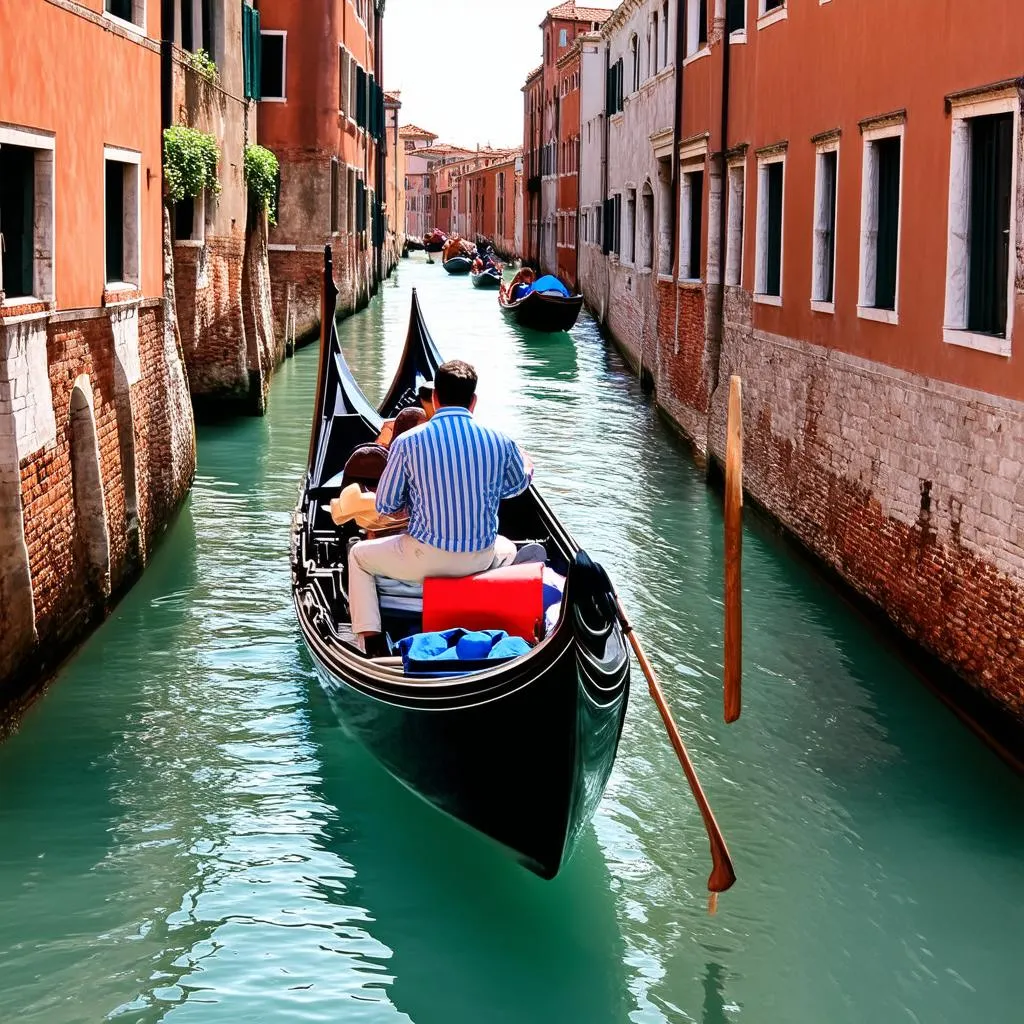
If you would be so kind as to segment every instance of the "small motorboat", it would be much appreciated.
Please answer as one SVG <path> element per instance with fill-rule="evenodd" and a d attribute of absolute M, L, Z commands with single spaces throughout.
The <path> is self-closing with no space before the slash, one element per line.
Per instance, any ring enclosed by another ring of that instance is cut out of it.
<path fill-rule="evenodd" d="M 628 700 L 630 658 L 607 574 L 582 551 L 534 486 L 500 506 L 500 532 L 519 544 L 540 541 L 547 552 L 547 565 L 567 579 L 556 621 L 526 654 L 481 670 L 419 678 L 406 676 L 400 657 L 367 657 L 352 641 L 347 596 L 347 549 L 358 532 L 353 522 L 336 528 L 330 515 L 328 501 L 336 497 L 349 453 L 377 437 L 384 416 L 394 415 L 409 393 L 406 383 L 432 371 L 441 362 L 414 295 L 406 346 L 395 382 L 379 412 L 366 400 L 343 357 L 334 316 L 337 295 L 327 246 L 322 299 L 321 351 L 308 464 L 291 529 L 292 598 L 305 645 L 344 727 L 400 782 L 438 809 L 502 845 L 525 866 L 544 878 L 553 878 L 565 864 L 601 800 L 616 754 Z M 383 625 L 389 634 L 403 626 L 382 598 Z"/>
<path fill-rule="evenodd" d="M 502 281 L 502 274 L 497 268 L 489 267 L 477 273 L 471 271 L 471 281 L 474 287 L 479 288 L 500 288 Z"/>
<path fill-rule="evenodd" d="M 534 288 L 524 297 L 514 302 L 508 301 L 504 288 L 499 295 L 499 304 L 503 312 L 515 320 L 520 326 L 537 331 L 551 333 L 569 331 L 575 324 L 583 304 L 583 295 L 566 295 L 557 290 L 547 290 Z"/>
<path fill-rule="evenodd" d="M 457 255 L 443 262 L 443 267 L 449 274 L 458 275 L 463 275 L 471 272 L 472 265 L 472 261 L 469 257 L 461 255 Z"/>

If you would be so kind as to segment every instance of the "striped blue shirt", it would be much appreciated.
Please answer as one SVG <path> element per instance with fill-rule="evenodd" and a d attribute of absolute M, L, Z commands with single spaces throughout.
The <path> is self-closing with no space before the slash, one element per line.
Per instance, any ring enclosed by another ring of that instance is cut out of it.
<path fill-rule="evenodd" d="M 390 514 L 407 508 L 410 518 L 408 533 L 416 540 L 445 551 L 463 553 L 483 550 L 494 544 L 498 529 L 498 510 L 501 499 L 515 496 L 528 488 L 531 477 L 517 444 L 500 432 L 478 425 L 467 408 L 449 406 L 438 410 L 428 422 L 398 437 L 391 446 L 386 466 L 378 486 L 376 507 L 379 513 Z"/>

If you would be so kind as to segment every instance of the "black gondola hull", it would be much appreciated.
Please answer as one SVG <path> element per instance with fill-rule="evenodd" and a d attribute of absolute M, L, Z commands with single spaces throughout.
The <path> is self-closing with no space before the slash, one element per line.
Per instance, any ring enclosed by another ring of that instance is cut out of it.
<path fill-rule="evenodd" d="M 501 273 L 495 270 L 486 270 L 479 273 L 471 273 L 471 281 L 474 287 L 479 288 L 499 288 L 501 283 Z"/>
<path fill-rule="evenodd" d="M 524 328 L 541 332 L 550 333 L 569 331 L 575 324 L 583 305 L 583 295 L 566 297 L 553 294 L 532 292 L 518 302 L 508 303 L 499 298 L 502 310 Z"/>
<path fill-rule="evenodd" d="M 428 253 L 437 253 L 442 251 L 445 242 L 430 242 L 424 244 L 423 248 Z"/>
<path fill-rule="evenodd" d="M 467 257 L 460 256 L 456 256 L 442 263 L 443 267 L 449 274 L 456 275 L 462 275 L 470 273 L 472 265 L 472 261 Z"/>

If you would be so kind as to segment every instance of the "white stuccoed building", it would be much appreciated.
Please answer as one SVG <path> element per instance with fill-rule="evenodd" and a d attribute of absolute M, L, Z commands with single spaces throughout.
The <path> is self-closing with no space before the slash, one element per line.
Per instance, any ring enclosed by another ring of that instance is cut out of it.
<path fill-rule="evenodd" d="M 675 47 L 678 0 L 625 0 L 598 32 L 582 39 L 581 151 L 580 210 L 581 228 L 580 283 L 589 305 L 606 324 L 635 364 L 641 365 L 657 351 L 657 279 L 671 281 L 673 223 L 672 156 L 675 109 Z"/>

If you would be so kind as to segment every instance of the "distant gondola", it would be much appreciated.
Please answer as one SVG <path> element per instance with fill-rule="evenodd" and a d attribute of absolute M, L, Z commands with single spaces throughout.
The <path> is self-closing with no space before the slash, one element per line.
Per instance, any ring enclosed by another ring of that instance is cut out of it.
<path fill-rule="evenodd" d="M 583 304 L 583 295 L 566 296 L 554 291 L 531 291 L 523 298 L 514 302 L 507 301 L 504 289 L 499 295 L 499 304 L 503 312 L 514 319 L 520 326 L 537 331 L 550 333 L 568 331 L 574 326 Z"/>
<path fill-rule="evenodd" d="M 474 287 L 479 288 L 499 288 L 502 281 L 502 276 L 500 271 L 493 267 L 489 267 L 478 273 L 471 272 L 471 281 Z"/>
<path fill-rule="evenodd" d="M 463 275 L 471 272 L 472 260 L 466 256 L 457 255 L 443 262 L 443 267 L 449 274 L 458 275 Z"/>
<path fill-rule="evenodd" d="M 346 593 L 346 549 L 355 527 L 335 528 L 327 506 L 337 494 L 343 467 L 351 450 L 377 436 L 382 420 L 360 391 L 340 351 L 334 314 L 336 295 L 329 246 L 325 254 L 320 364 L 307 473 L 293 521 L 291 548 L 293 599 L 303 639 L 345 727 L 394 776 L 435 807 L 500 843 L 535 873 L 550 879 L 561 869 L 601 799 L 616 753 L 628 698 L 629 660 L 607 576 L 576 544 L 534 487 L 501 505 L 501 533 L 517 541 L 541 540 L 548 551 L 548 564 L 568 577 L 557 624 L 527 655 L 482 671 L 427 680 L 407 678 L 397 658 L 369 658 L 351 644 Z M 428 372 L 440 360 L 414 297 L 406 347 L 396 381 L 417 378 L 416 363 Z M 394 415 L 390 392 L 381 412 Z M 382 606 L 386 629 L 389 612 Z"/>

